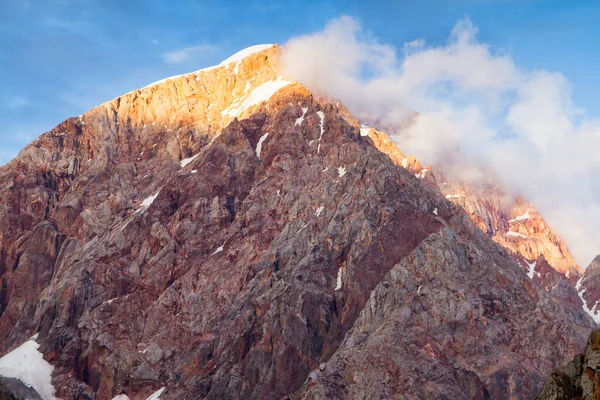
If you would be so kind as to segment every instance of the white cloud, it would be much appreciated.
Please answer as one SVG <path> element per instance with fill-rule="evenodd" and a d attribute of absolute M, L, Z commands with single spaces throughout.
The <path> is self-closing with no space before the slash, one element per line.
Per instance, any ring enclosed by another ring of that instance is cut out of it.
<path fill-rule="evenodd" d="M 193 58 L 197 57 L 201 57 L 212 54 L 217 50 L 217 46 L 209 44 L 202 44 L 194 46 L 168 52 L 162 55 L 164 61 L 169 64 L 177 64 L 182 63 L 188 61 Z"/>
<path fill-rule="evenodd" d="M 600 207 L 595 203 L 600 194 L 600 157 L 594 153 L 600 146 L 600 119 L 591 118 L 572 103 L 570 82 L 561 74 L 544 71 L 530 71 L 517 67 L 509 55 L 494 50 L 477 39 L 477 28 L 467 19 L 458 22 L 443 46 L 428 46 L 422 38 L 406 43 L 398 57 L 394 47 L 381 43 L 363 31 L 357 21 L 348 16 L 330 22 L 323 31 L 290 40 L 284 47 L 284 63 L 287 74 L 315 91 L 321 91 L 341 100 L 358 118 L 389 131 L 398 145 L 424 162 L 440 166 L 464 179 L 480 179 L 482 168 L 491 170 L 513 194 L 523 194 L 538 207 L 552 226 L 561 234 L 579 262 L 585 267 L 600 250 Z M 411 124 L 406 128 L 409 115 L 414 117 Z"/>

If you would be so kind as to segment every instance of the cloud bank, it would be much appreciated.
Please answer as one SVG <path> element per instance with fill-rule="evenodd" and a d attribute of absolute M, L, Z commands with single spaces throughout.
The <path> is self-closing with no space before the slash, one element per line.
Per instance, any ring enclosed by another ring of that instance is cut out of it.
<path fill-rule="evenodd" d="M 446 43 L 441 46 L 428 46 L 421 38 L 408 43 L 401 50 L 380 42 L 364 31 L 354 18 L 344 17 L 332 21 L 320 32 L 291 39 L 284 47 L 284 62 L 287 74 L 315 91 L 321 91 L 341 100 L 362 121 L 386 129 L 404 152 L 414 155 L 424 163 L 442 166 L 466 179 L 478 179 L 478 169 L 472 166 L 483 166 L 493 172 L 511 193 L 522 195 L 535 205 L 554 229 L 558 231 L 580 264 L 585 267 L 600 251 L 600 180 L 598 176 L 600 169 L 600 119 L 588 116 L 585 111 L 576 107 L 571 100 L 571 84 L 562 74 L 541 70 L 530 71 L 517 67 L 510 55 L 495 51 L 477 39 L 478 29 L 467 19 L 459 21 L 451 32 Z"/>

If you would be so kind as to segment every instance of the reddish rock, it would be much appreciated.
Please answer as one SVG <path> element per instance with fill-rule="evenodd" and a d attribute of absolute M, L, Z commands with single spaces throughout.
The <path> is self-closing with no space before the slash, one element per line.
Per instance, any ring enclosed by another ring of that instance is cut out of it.
<path fill-rule="evenodd" d="M 162 399 L 198 398 L 371 397 L 482 398 L 529 398 L 538 391 L 546 375 L 582 350 L 593 321 L 583 312 L 532 282 L 510 253 L 475 226 L 463 208 L 447 200 L 426 173 L 421 176 L 397 163 L 392 144 L 386 150 L 371 136 L 362 136 L 357 122 L 340 104 L 314 96 L 299 84 L 281 85 L 277 46 L 228 66 L 175 78 L 121 97 L 65 122 L 36 140 L 0 171 L 0 338 L 0 352 L 4 354 L 38 331 L 44 357 L 55 366 L 53 382 L 61 399 L 106 399 L 122 393 L 140 399 L 165 386 Z M 228 112 L 246 103 L 254 89 L 266 83 L 282 86 L 267 102 L 252 104 L 235 118 Z"/>

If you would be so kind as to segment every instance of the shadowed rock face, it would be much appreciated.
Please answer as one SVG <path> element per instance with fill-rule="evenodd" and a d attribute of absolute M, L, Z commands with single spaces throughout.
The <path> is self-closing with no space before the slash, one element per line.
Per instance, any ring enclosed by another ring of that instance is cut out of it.
<path fill-rule="evenodd" d="M 600 330 L 596 330 L 591 333 L 587 342 L 584 354 L 579 354 L 574 357 L 573 361 L 562 368 L 554 372 L 546 381 L 541 391 L 536 398 L 538 400 L 593 400 L 600 399 L 600 371 L 598 370 L 600 366 Z"/>
<path fill-rule="evenodd" d="M 540 389 L 543 377 L 580 351 L 593 324 L 586 314 L 533 283 L 509 253 L 477 228 L 461 207 L 447 200 L 440 190 L 401 165 L 370 136 L 362 136 L 357 121 L 340 105 L 314 96 L 299 84 L 280 85 L 276 46 L 230 65 L 173 79 L 133 92 L 68 121 L 40 137 L 0 171 L 0 319 L 1 355 L 39 331 L 40 350 L 54 367 L 53 382 L 60 398 L 103 399 L 125 393 L 132 398 L 143 398 L 164 385 L 163 399 L 200 398 L 363 398 L 531 398 Z M 265 83 L 282 86 L 274 95 L 231 116 Z"/>
<path fill-rule="evenodd" d="M 43 400 L 38 394 L 35 390 L 25 385 L 18 379 L 10 378 L 0 377 L 0 400 Z"/>

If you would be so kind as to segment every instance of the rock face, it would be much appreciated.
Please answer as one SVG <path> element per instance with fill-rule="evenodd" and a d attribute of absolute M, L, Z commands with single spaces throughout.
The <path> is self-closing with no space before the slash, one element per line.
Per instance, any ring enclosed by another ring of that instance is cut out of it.
<path fill-rule="evenodd" d="M 582 350 L 587 334 L 595 325 L 585 311 L 534 283 L 512 254 L 475 225 L 463 207 L 452 202 L 420 171 L 421 176 L 399 160 L 400 150 L 382 136 L 361 130 L 358 122 L 338 103 L 314 96 L 300 84 L 281 78 L 277 45 L 207 70 L 166 80 L 106 103 L 45 133 L 0 170 L 0 338 L 0 354 L 5 354 L 36 333 L 44 356 L 54 367 L 53 382 L 60 399 L 109 399 L 124 393 L 133 399 L 144 398 L 164 386 L 161 399 L 202 398 L 415 398 L 533 398 L 545 376 Z"/>
<path fill-rule="evenodd" d="M 579 354 L 574 357 L 573 361 L 562 368 L 554 372 L 546 381 L 541 391 L 536 398 L 538 400 L 595 400 L 600 399 L 600 330 L 595 330 L 590 335 L 585 350 L 584 354 Z"/>

